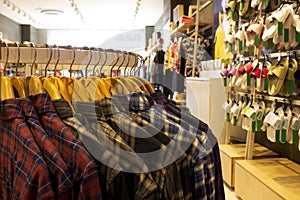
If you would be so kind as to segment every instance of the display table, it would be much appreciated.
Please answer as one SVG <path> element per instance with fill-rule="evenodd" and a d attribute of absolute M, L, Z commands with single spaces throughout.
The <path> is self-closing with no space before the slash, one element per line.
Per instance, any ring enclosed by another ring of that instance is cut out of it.
<path fill-rule="evenodd" d="M 297 164 L 285 158 L 267 158 L 269 159 L 249 160 L 241 160 L 237 161 L 235 165 L 236 171 L 235 181 L 236 185 L 235 190 L 236 195 L 240 197 L 245 200 L 250 200 L 269 199 L 274 200 L 281 199 L 296 200 L 300 199 L 300 165 Z"/>
<path fill-rule="evenodd" d="M 236 175 L 235 164 L 237 160 L 243 160 L 245 155 L 245 144 L 232 144 L 228 145 L 220 145 L 220 154 L 222 166 L 223 180 L 231 187 L 235 187 L 235 177 Z M 254 159 L 259 159 L 269 157 L 278 157 L 278 154 L 258 144 L 254 144 L 254 150 L 253 155 L 254 153 Z"/>

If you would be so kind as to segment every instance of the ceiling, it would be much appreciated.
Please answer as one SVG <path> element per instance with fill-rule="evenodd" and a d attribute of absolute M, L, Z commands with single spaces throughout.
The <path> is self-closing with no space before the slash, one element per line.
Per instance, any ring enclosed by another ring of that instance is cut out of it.
<path fill-rule="evenodd" d="M 37 28 L 44 29 L 89 29 L 112 30 L 127 30 L 140 29 L 150 25 L 154 25 L 162 14 L 163 10 L 163 0 L 53 0 L 49 1 L 41 0 L 2 0 L 0 7 L 0 13 L 8 17 L 21 24 L 30 24 Z M 61 11 L 58 15 L 53 15 L 52 10 Z M 51 12 L 45 15 L 41 12 Z"/>

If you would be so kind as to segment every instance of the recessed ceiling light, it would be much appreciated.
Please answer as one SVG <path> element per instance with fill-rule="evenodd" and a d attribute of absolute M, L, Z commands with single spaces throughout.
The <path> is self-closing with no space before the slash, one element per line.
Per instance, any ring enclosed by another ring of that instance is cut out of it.
<path fill-rule="evenodd" d="M 47 15 L 59 15 L 64 13 L 64 12 L 60 10 L 50 9 L 42 9 L 40 12 Z"/>

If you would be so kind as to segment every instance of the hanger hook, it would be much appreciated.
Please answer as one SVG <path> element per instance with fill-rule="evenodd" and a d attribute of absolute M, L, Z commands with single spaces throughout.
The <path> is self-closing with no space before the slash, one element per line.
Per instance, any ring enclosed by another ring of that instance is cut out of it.
<path fill-rule="evenodd" d="M 87 71 L 88 73 L 88 68 L 92 60 L 92 49 L 89 47 L 84 47 L 85 50 L 89 50 L 89 53 L 90 57 L 85 69 L 85 76 L 87 79 L 88 74 Z"/>
<path fill-rule="evenodd" d="M 113 69 L 117 64 L 119 61 L 119 56 L 118 51 L 113 51 L 116 53 L 117 57 L 116 61 L 111 68 L 110 75 L 110 77 L 112 77 L 112 73 Z"/>
<path fill-rule="evenodd" d="M 126 76 L 126 71 L 129 64 L 130 57 L 129 56 L 129 52 L 125 52 L 127 57 L 127 62 L 125 66 L 124 73 L 125 78 Z"/>
<path fill-rule="evenodd" d="M 94 65 L 93 72 L 93 76 L 95 76 L 95 70 L 96 68 L 99 64 L 101 60 L 101 49 L 100 48 L 96 48 L 98 53 L 98 60 L 96 64 Z"/>
<path fill-rule="evenodd" d="M 50 64 L 53 54 L 52 47 L 51 45 L 46 44 L 46 48 L 49 48 L 50 52 L 50 55 L 45 67 L 45 77 L 47 77 L 47 73 L 49 64 Z"/>
<path fill-rule="evenodd" d="M 102 70 L 105 65 L 106 65 L 107 59 L 107 54 L 106 49 L 104 49 L 105 57 L 105 59 L 100 69 L 100 75 L 102 72 Z"/>
<path fill-rule="evenodd" d="M 132 73 L 136 67 L 138 63 L 138 59 L 136 54 L 132 54 L 135 56 L 135 61 L 134 66 L 133 64 L 131 71 L 130 69 L 130 74 L 132 77 Z"/>
<path fill-rule="evenodd" d="M 144 64 L 144 58 L 140 55 L 138 55 L 140 59 L 140 63 L 139 67 L 137 71 L 137 73 L 139 73 L 142 68 Z M 137 75 L 138 75 L 139 74 L 137 74 Z"/>
<path fill-rule="evenodd" d="M 9 48 L 7 43 L 2 41 L 3 44 L 4 42 L 6 49 L 7 53 L 6 51 L 6 59 L 3 71 L 5 76 L 6 74 L 6 69 L 8 64 L 9 58 Z"/>
<path fill-rule="evenodd" d="M 21 55 L 20 51 L 20 47 L 18 42 L 15 42 L 15 44 L 18 49 L 18 57 L 16 65 L 16 77 L 18 74 L 18 70 L 20 62 L 20 53 Z"/>
<path fill-rule="evenodd" d="M 70 65 L 69 71 L 70 73 L 70 77 L 72 77 L 72 67 L 75 61 L 76 55 L 76 53 L 75 48 L 70 45 L 69 47 L 73 50 L 73 57 L 72 61 Z"/>
<path fill-rule="evenodd" d="M 36 47 L 34 43 L 30 42 L 30 44 L 33 48 L 34 50 L 34 54 L 33 61 L 31 65 L 31 73 L 29 74 L 33 75 L 33 66 L 35 65 L 37 56 L 37 52 Z"/>
<path fill-rule="evenodd" d="M 119 53 L 123 53 L 122 54 L 123 59 L 121 64 L 120 65 L 117 70 L 118 75 L 120 76 L 120 69 L 123 65 L 125 62 L 125 52 L 124 51 Z"/>
<path fill-rule="evenodd" d="M 57 60 L 54 67 L 54 76 L 56 76 L 56 72 L 57 66 L 60 60 L 60 50 L 59 46 L 57 46 L 57 50 L 58 54 L 57 52 L 58 57 L 57 55 Z"/>

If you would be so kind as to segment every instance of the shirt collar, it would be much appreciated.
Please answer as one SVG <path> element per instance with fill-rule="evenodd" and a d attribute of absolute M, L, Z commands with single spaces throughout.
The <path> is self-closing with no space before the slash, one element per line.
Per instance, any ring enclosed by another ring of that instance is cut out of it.
<path fill-rule="evenodd" d="M 17 99 L 9 99 L 7 100 L 1 101 L 0 106 L 0 119 L 3 120 L 9 120 L 19 118 L 24 118 L 24 114 L 21 106 L 20 105 L 20 101 Z"/>
<path fill-rule="evenodd" d="M 32 101 L 36 109 L 38 114 L 41 115 L 47 113 L 56 113 L 56 110 L 51 99 L 48 95 L 49 94 L 38 94 L 29 97 Z"/>

